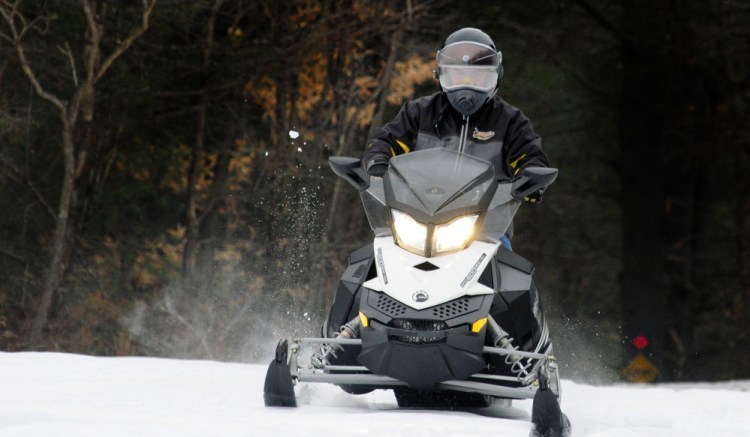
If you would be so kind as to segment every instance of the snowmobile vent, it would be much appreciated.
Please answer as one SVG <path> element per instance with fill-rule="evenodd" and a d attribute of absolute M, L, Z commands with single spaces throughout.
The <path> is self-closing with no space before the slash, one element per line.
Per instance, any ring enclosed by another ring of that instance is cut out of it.
<path fill-rule="evenodd" d="M 469 298 L 461 298 L 441 305 L 433 308 L 433 315 L 443 320 L 453 318 L 464 314 L 469 311 Z"/>
<path fill-rule="evenodd" d="M 391 317 L 397 317 L 405 314 L 407 310 L 406 306 L 384 294 L 379 294 L 375 306 L 376 309 Z"/>
<path fill-rule="evenodd" d="M 446 341 L 445 333 L 448 329 L 447 324 L 441 321 L 418 320 L 402 319 L 394 319 L 388 325 L 392 327 L 407 331 L 415 331 L 415 334 L 424 334 L 422 335 L 407 336 L 403 335 L 389 335 L 390 340 L 414 344 L 427 344 L 442 343 Z"/>
<path fill-rule="evenodd" d="M 360 264 L 356 270 L 352 273 L 352 277 L 356 278 L 360 278 L 365 271 L 367 267 L 367 265 L 363 263 L 364 264 Z"/>

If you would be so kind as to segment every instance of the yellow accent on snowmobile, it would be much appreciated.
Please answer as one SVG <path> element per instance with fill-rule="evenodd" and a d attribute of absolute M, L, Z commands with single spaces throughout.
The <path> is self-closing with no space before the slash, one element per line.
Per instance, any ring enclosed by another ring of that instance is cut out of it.
<path fill-rule="evenodd" d="M 478 320 L 472 324 L 472 332 L 477 333 L 479 333 L 483 327 L 484 327 L 488 320 L 486 316 L 483 318 Z"/>

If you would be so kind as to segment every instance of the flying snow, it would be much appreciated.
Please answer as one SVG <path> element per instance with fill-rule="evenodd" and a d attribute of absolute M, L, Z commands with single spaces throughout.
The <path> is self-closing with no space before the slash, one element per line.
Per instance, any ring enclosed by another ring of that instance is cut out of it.
<path fill-rule="evenodd" d="M 291 129 L 288 134 L 291 139 L 295 139 L 299 138 L 300 134 L 298 131 Z"/>

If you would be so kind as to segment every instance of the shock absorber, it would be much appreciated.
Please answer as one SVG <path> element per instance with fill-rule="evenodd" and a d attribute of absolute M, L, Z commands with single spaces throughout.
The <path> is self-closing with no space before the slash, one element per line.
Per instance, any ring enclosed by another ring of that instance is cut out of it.
<path fill-rule="evenodd" d="M 501 328 L 491 315 L 488 315 L 488 330 L 495 347 L 501 348 L 513 351 L 517 350 L 518 346 L 513 346 L 513 340 L 506 331 Z M 505 355 L 505 363 L 509 366 L 512 373 L 524 378 L 529 376 L 529 370 L 532 365 L 530 361 L 523 363 L 522 358 L 514 354 Z"/>
<path fill-rule="evenodd" d="M 314 353 L 311 358 L 311 363 L 313 367 L 321 369 L 328 365 L 331 357 L 336 358 L 336 350 L 343 350 L 343 346 L 338 344 L 324 343 L 321 347 L 319 351 Z M 359 337 L 361 322 L 359 316 L 357 316 L 340 327 L 340 331 L 336 334 L 334 338 L 350 339 Z"/>

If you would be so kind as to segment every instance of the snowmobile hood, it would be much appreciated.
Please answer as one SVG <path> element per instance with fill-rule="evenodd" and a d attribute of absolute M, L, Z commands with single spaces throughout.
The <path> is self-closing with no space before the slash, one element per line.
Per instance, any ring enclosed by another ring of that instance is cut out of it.
<path fill-rule="evenodd" d="M 443 223 L 461 215 L 476 213 L 486 210 L 497 188 L 494 168 L 491 163 L 473 156 L 442 148 L 437 148 L 413 152 L 392 158 L 390 162 L 390 168 L 384 179 L 386 206 L 406 212 L 415 219 L 425 223 Z"/>

